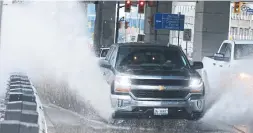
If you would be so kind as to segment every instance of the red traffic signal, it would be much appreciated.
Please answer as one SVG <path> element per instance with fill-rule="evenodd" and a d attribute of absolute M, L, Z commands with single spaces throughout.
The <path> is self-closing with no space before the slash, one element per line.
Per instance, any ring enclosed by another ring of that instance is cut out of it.
<path fill-rule="evenodd" d="M 131 7 L 132 3 L 131 0 L 126 0 L 125 3 L 125 12 L 130 12 L 131 11 Z"/>
<path fill-rule="evenodd" d="M 139 0 L 138 3 L 138 13 L 139 13 L 143 14 L 144 12 L 145 5 L 145 1 L 143 0 Z"/>

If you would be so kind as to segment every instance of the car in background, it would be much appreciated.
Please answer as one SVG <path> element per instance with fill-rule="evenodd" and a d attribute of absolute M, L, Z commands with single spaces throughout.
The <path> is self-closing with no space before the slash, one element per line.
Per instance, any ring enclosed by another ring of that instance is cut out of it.
<path fill-rule="evenodd" d="M 196 70 L 204 68 L 202 62 L 193 62 L 193 65 L 190 64 L 185 54 L 179 46 L 165 44 L 165 45 L 149 43 L 139 43 L 135 42 L 131 43 L 113 44 L 104 59 L 100 59 L 99 64 L 102 69 L 104 78 L 110 86 L 110 94 L 111 104 L 115 111 L 112 115 L 113 119 L 119 118 L 132 117 L 136 118 L 145 117 L 154 118 L 152 117 L 168 118 L 178 116 L 177 118 L 182 119 L 198 120 L 204 115 L 205 99 L 205 87 L 201 77 Z"/>

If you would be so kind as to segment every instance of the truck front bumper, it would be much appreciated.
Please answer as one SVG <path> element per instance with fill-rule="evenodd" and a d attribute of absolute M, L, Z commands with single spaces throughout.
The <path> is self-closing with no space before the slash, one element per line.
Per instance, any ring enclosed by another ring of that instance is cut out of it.
<path fill-rule="evenodd" d="M 137 100 L 133 99 L 130 95 L 111 95 L 111 99 L 112 107 L 113 107 L 115 111 L 114 115 L 116 118 L 116 115 L 122 117 L 127 116 L 125 117 L 134 116 L 132 117 L 141 116 L 146 116 L 151 117 L 155 116 L 154 113 L 154 109 L 157 108 L 167 108 L 168 110 L 168 115 L 165 115 L 168 116 L 176 116 L 177 118 L 177 114 L 184 117 L 184 114 L 187 115 L 194 113 L 202 113 L 204 109 L 205 103 L 204 97 L 202 95 L 198 94 L 192 94 L 188 99 L 180 100 Z M 165 116 L 161 116 L 164 117 L 166 117 Z"/>

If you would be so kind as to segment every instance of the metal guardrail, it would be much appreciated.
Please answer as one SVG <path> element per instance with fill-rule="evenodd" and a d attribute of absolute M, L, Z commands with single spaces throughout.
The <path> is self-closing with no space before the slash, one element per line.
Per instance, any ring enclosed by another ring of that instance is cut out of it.
<path fill-rule="evenodd" d="M 6 108 L 4 112 L 4 120 L 0 122 L 0 133 L 47 133 L 45 125 L 43 126 L 42 126 L 40 121 L 45 122 L 45 120 L 41 120 L 39 112 L 41 112 L 41 105 L 38 105 L 36 97 L 36 91 L 32 85 L 28 77 L 28 76 L 20 74 L 14 74 L 10 76 L 9 83 L 7 89 L 5 101 L 5 104 Z M 44 127 L 41 130 L 40 126 Z"/>

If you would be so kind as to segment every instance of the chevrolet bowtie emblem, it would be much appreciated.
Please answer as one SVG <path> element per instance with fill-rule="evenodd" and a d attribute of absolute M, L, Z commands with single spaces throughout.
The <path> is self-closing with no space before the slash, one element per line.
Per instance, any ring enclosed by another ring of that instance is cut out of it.
<path fill-rule="evenodd" d="M 165 87 L 163 86 L 159 86 L 159 91 L 161 91 L 165 90 Z"/>

